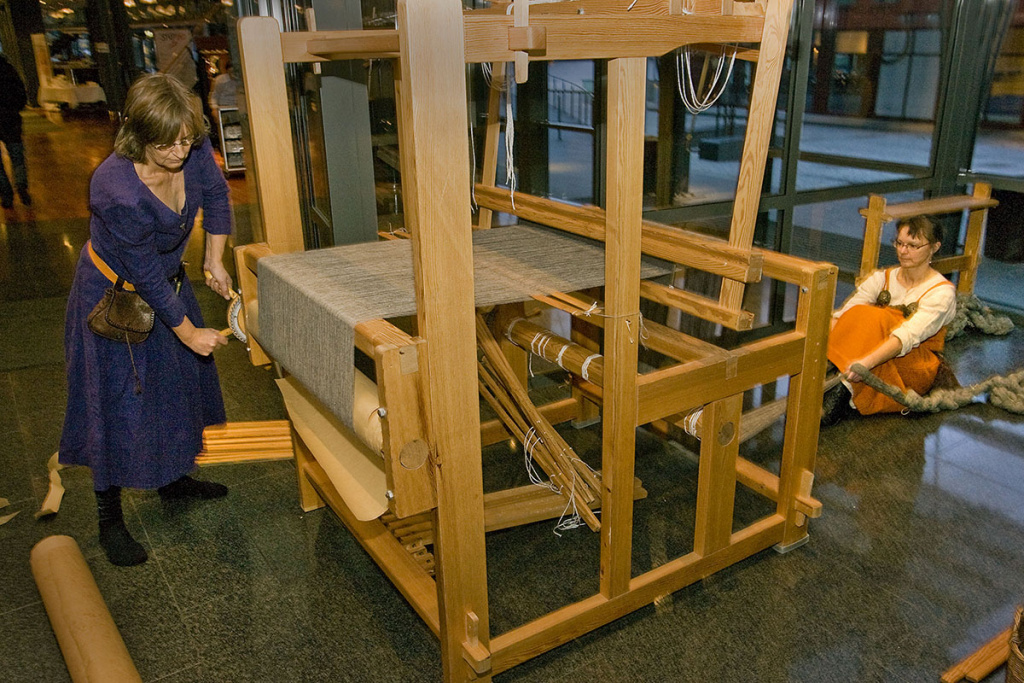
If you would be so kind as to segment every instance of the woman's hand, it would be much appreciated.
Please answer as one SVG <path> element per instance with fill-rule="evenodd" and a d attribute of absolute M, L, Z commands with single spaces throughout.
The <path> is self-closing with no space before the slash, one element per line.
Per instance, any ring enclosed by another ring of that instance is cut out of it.
<path fill-rule="evenodd" d="M 228 344 L 228 339 L 218 331 L 211 328 L 196 328 L 186 316 L 177 327 L 172 328 L 176 335 L 186 346 L 199 355 L 208 356 L 218 347 Z"/>
<path fill-rule="evenodd" d="M 232 279 L 220 261 L 205 264 L 206 285 L 219 295 L 226 299 L 231 299 L 232 293 Z"/>
<path fill-rule="evenodd" d="M 203 356 L 208 356 L 219 346 L 227 345 L 228 339 L 218 331 L 211 328 L 196 328 L 195 332 L 189 341 L 185 342 L 188 347 L 196 353 Z"/>
<path fill-rule="evenodd" d="M 868 365 L 865 359 L 860 359 L 850 362 L 850 368 L 844 374 L 845 378 L 852 383 L 863 382 L 863 377 L 852 369 L 855 364 L 858 364 L 870 370 L 872 366 Z"/>

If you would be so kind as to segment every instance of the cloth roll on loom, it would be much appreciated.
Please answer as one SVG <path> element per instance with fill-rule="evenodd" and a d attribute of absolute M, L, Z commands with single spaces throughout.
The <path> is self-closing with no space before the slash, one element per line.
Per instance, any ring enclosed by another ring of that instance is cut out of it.
<path fill-rule="evenodd" d="M 30 560 L 33 574 L 72 680 L 76 683 L 131 683 L 142 680 L 75 540 L 67 536 L 50 536 L 38 542 L 31 551 Z"/>

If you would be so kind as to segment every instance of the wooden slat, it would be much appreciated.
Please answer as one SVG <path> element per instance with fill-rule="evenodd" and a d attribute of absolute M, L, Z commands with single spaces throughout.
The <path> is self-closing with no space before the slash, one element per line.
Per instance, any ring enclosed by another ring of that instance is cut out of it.
<path fill-rule="evenodd" d="M 636 374 L 640 336 L 639 298 L 642 210 L 642 174 L 636 172 L 643 164 L 646 59 L 616 59 L 607 65 L 608 94 L 607 115 L 607 200 L 605 252 L 604 402 L 602 426 L 602 503 L 600 589 L 604 597 L 613 598 L 627 591 L 631 577 L 633 508 L 632 485 L 634 479 L 635 435 L 637 408 Z"/>
<path fill-rule="evenodd" d="M 643 253 L 732 279 L 753 282 L 760 280 L 764 255 L 758 252 L 730 247 L 726 242 L 673 227 L 645 220 L 642 224 L 641 248 Z M 507 188 L 486 188 L 478 184 L 475 189 L 478 203 L 494 210 L 512 214 L 524 219 L 561 230 L 600 241 L 605 239 L 605 211 L 592 205 L 573 205 L 516 192 L 514 209 Z"/>
<path fill-rule="evenodd" d="M 990 208 L 998 205 L 998 201 L 987 197 L 976 197 L 964 195 L 935 198 L 908 203 L 887 205 L 882 217 L 885 222 L 923 215 L 938 215 L 967 210 Z M 860 210 L 861 215 L 866 216 L 870 208 Z"/>
<path fill-rule="evenodd" d="M 425 356 L 426 344 L 422 339 L 413 343 L 385 347 L 379 343 L 376 348 L 377 385 L 380 401 L 386 412 L 381 421 L 385 458 L 385 466 L 388 488 L 394 495 L 389 499 L 388 506 L 400 518 L 435 508 L 436 504 L 430 464 L 417 457 L 410 459 L 406 454 L 427 450 L 427 438 L 423 406 L 420 358 Z"/>
<path fill-rule="evenodd" d="M 940 273 L 947 274 L 957 272 L 965 272 L 970 269 L 971 261 L 969 256 L 965 254 L 947 257 L 936 259 L 932 262 L 931 267 Z"/>
<path fill-rule="evenodd" d="M 779 497 L 779 480 L 777 476 L 744 458 L 737 458 L 736 467 L 737 481 L 746 487 L 778 503 Z M 822 510 L 822 503 L 811 496 L 798 494 L 794 503 L 798 511 L 810 518 L 817 518 L 821 516 Z"/>
<path fill-rule="evenodd" d="M 621 13 L 617 16 L 555 15 L 539 13 L 529 21 L 532 26 L 546 30 L 547 45 L 542 60 L 641 58 L 660 56 L 686 44 L 707 42 L 709 35 L 724 43 L 755 43 L 761 40 L 762 19 L 758 17 L 736 16 L 672 16 L 656 17 Z M 515 23 L 511 16 L 467 12 L 464 17 L 465 26 L 466 62 L 513 62 L 513 51 L 508 48 L 509 29 Z"/>
<path fill-rule="evenodd" d="M 576 399 L 571 397 L 536 407 L 543 418 L 553 425 L 569 421 L 576 416 Z M 481 440 L 482 448 L 512 437 L 499 419 L 493 419 L 481 424 Z"/>
<path fill-rule="evenodd" d="M 492 187 L 496 184 L 497 163 L 500 144 L 501 124 L 500 106 L 502 89 L 505 81 L 505 63 L 494 63 L 491 67 L 491 86 L 488 93 L 487 121 L 484 133 L 484 143 L 480 185 Z M 490 229 L 492 222 L 492 210 L 481 206 L 478 215 L 477 229 Z M 472 181 L 476 183 L 475 177 Z"/>
<path fill-rule="evenodd" d="M 964 255 L 968 261 L 967 265 L 961 269 L 957 285 L 958 294 L 973 295 L 977 272 L 981 256 L 981 240 L 989 206 L 983 208 L 972 207 L 969 213 L 964 245 Z M 988 204 L 995 201 L 990 199 L 991 191 L 991 185 L 980 182 L 974 184 L 972 202 Z"/>
<path fill-rule="evenodd" d="M 747 311 L 729 309 L 721 305 L 716 301 L 685 290 L 674 288 L 644 280 L 641 284 L 641 297 L 679 310 L 685 313 L 720 324 L 732 330 L 748 330 L 753 328 L 754 314 Z"/>
<path fill-rule="evenodd" d="M 886 197 L 874 194 L 869 196 L 869 204 L 866 210 L 860 210 L 865 217 L 865 226 L 860 267 L 857 277 L 858 281 L 867 277 L 877 269 L 880 250 L 882 227 L 885 221 L 884 217 L 886 209 Z"/>
<path fill-rule="evenodd" d="M 561 496 L 543 487 L 528 485 L 490 493 L 484 495 L 485 515 L 485 532 L 490 532 L 551 519 L 556 519 L 566 513 L 565 499 Z M 387 516 L 383 518 L 388 530 L 404 544 L 414 540 L 430 546 L 434 541 L 431 515 L 421 514 L 404 519 Z M 647 493 L 639 479 L 634 479 L 633 500 L 646 499 Z M 598 509 L 600 501 L 596 499 L 589 505 L 593 509 Z"/>

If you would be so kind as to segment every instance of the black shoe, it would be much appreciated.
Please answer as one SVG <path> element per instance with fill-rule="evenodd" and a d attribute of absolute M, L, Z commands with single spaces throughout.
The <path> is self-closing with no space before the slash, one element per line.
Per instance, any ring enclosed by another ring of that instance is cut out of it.
<path fill-rule="evenodd" d="M 147 561 L 148 555 L 145 549 L 129 533 L 124 523 L 121 505 L 121 488 L 111 487 L 103 491 L 96 492 L 99 521 L 99 541 L 105 552 L 109 561 L 116 566 L 135 566 Z"/>
<path fill-rule="evenodd" d="M 229 489 L 222 484 L 194 479 L 186 475 L 168 485 L 158 488 L 158 492 L 162 499 L 166 501 L 190 498 L 207 499 L 221 498 L 227 495 Z"/>
<path fill-rule="evenodd" d="M 4 197 L 6 198 L 0 199 L 0 206 L 4 209 L 13 209 L 13 197 L 8 198 Z"/>
<path fill-rule="evenodd" d="M 852 394 L 841 381 L 826 392 L 823 397 L 823 405 L 820 426 L 829 427 L 834 425 L 856 412 L 855 408 L 851 405 Z"/>
<path fill-rule="evenodd" d="M 109 561 L 116 566 L 134 566 L 147 562 L 148 554 L 142 545 L 137 542 L 130 534 L 123 522 L 105 526 L 101 525 L 99 536 L 100 544 L 105 551 Z"/>

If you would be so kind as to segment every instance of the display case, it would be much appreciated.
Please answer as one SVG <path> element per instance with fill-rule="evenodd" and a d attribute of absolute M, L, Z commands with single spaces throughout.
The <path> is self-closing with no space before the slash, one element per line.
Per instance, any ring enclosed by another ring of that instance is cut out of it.
<path fill-rule="evenodd" d="M 242 132 L 239 113 L 237 108 L 220 108 L 218 130 L 224 170 L 226 174 L 245 170 L 244 161 Z"/>

